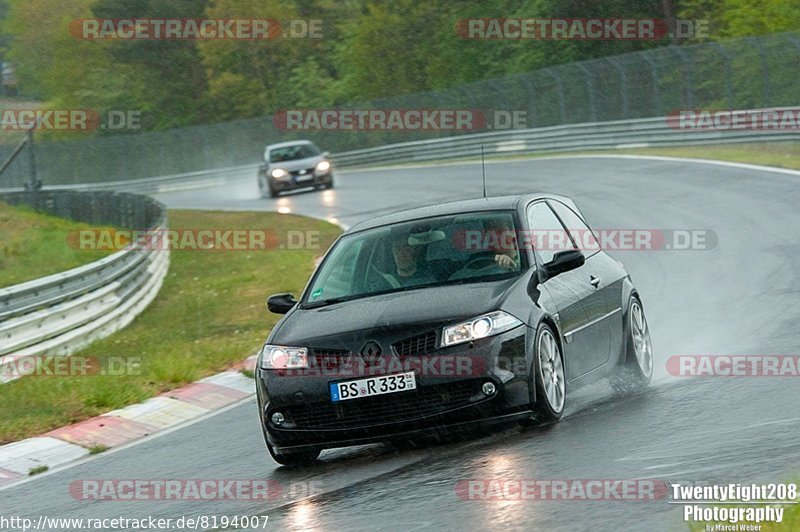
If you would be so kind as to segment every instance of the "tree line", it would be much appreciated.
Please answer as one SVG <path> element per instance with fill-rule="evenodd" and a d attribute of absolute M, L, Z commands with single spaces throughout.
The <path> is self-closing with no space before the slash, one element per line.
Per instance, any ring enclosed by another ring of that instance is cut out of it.
<path fill-rule="evenodd" d="M 54 108 L 107 110 L 134 109 L 141 111 L 143 128 L 157 130 L 261 116 L 289 108 L 320 108 L 443 88 L 565 63 L 698 40 L 675 35 L 656 40 L 513 40 L 463 39 L 456 30 L 460 20 L 476 18 L 659 18 L 673 27 L 676 20 L 708 20 L 708 34 L 704 39 L 719 39 L 797 30 L 800 23 L 800 2 L 790 0 L 458 0 L 0 0 L 2 56 L 15 67 L 21 95 L 42 101 Z M 78 38 L 69 30 L 76 20 L 89 18 L 115 19 L 148 18 L 200 19 L 265 18 L 281 21 L 319 21 L 320 38 L 288 37 L 253 40 L 94 40 Z"/>

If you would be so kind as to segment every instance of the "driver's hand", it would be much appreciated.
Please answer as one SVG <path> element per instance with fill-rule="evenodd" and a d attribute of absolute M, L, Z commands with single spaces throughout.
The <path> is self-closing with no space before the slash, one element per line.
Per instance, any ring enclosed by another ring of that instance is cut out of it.
<path fill-rule="evenodd" d="M 502 268 L 510 270 L 515 268 L 516 266 L 515 260 L 506 255 L 502 254 L 496 254 L 494 259 L 498 266 L 502 267 Z"/>

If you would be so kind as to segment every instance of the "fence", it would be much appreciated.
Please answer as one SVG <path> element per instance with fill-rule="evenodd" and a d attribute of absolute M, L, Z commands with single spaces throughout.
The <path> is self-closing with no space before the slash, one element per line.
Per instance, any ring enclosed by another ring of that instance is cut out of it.
<path fill-rule="evenodd" d="M 336 169 L 441 160 L 474 159 L 480 157 L 482 148 L 487 158 L 502 156 L 532 154 L 546 152 L 563 152 L 660 146 L 721 144 L 722 143 L 796 141 L 799 137 L 797 131 L 771 130 L 705 130 L 691 131 L 671 127 L 665 118 L 638 119 L 566 125 L 455 136 L 406 142 L 335 153 L 333 159 Z M 158 193 L 223 185 L 250 179 L 254 184 L 258 164 L 251 164 L 187 173 L 121 181 L 62 185 L 57 188 L 76 190 L 111 190 L 144 193 Z M 751 110 L 747 112 L 759 114 L 767 110 Z M 797 113 L 800 107 L 786 108 Z"/>
<path fill-rule="evenodd" d="M 675 109 L 698 108 L 747 109 L 797 105 L 800 101 L 800 86 L 795 77 L 800 58 L 800 34 L 786 33 L 768 36 L 684 46 L 666 46 L 638 52 L 573 63 L 441 90 L 352 104 L 348 109 L 478 109 L 491 116 L 495 110 L 518 110 L 527 113 L 525 130 L 558 125 L 641 119 L 666 115 Z M 276 128 L 270 116 L 159 132 L 132 134 L 105 134 L 91 139 L 64 141 L 36 141 L 34 158 L 39 177 L 47 185 L 124 181 L 257 164 L 265 144 L 302 137 L 313 140 L 326 150 L 338 153 L 390 144 L 441 138 L 454 133 L 426 131 L 319 131 L 287 132 Z M 29 157 L 20 157 L 0 179 L 0 187 L 20 187 L 29 179 Z M 0 161 L 5 159 L 14 145 L 0 145 Z"/>
<path fill-rule="evenodd" d="M 100 260 L 74 269 L 10 287 L 0 289 L 0 370 L 6 367 L 21 368 L 20 359 L 37 355 L 67 355 L 95 340 L 106 336 L 130 323 L 156 296 L 167 273 L 169 258 L 167 250 L 146 250 L 130 247 Z M 103 192 L 40 191 L 1 194 L 0 200 L 13 205 L 23 204 L 51 214 L 93 224 L 110 225 L 134 229 L 151 228 L 166 228 L 165 207 L 148 197 L 122 193 Z M 19 376 L 16 372 L 0 371 L 0 382 L 5 382 Z"/>

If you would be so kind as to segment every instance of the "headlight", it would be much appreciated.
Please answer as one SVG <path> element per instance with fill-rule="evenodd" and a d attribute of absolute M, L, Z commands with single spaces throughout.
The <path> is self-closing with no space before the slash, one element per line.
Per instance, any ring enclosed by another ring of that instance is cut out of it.
<path fill-rule="evenodd" d="M 287 171 L 281 168 L 276 168 L 271 171 L 271 176 L 274 178 L 281 178 L 287 175 Z"/>
<path fill-rule="evenodd" d="M 324 172 L 330 169 L 330 165 L 331 166 L 329 161 L 323 160 L 316 165 L 316 170 L 320 172 Z"/>
<path fill-rule="evenodd" d="M 307 348 L 291 347 L 266 344 L 263 347 L 259 355 L 260 365 L 261 369 L 300 369 L 308 367 L 308 361 Z"/>
<path fill-rule="evenodd" d="M 512 329 L 522 324 L 520 320 L 505 312 L 501 311 L 496 311 L 456 325 L 445 327 L 443 330 L 441 346 L 445 347 L 478 339 L 498 334 Z"/>

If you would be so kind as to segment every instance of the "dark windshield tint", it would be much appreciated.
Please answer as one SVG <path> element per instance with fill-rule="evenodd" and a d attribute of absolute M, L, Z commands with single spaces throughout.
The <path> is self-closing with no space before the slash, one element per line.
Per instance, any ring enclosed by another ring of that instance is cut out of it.
<path fill-rule="evenodd" d="M 516 226 L 512 211 L 461 214 L 423 219 L 364 231 L 345 236 L 338 242 L 320 267 L 303 303 L 309 306 L 385 293 L 429 286 L 498 280 L 518 275 L 524 267 L 524 254 L 520 254 L 516 241 Z"/>
<path fill-rule="evenodd" d="M 320 155 L 320 151 L 313 145 L 304 143 L 295 145 L 271 149 L 269 154 L 271 163 L 287 161 L 291 161 L 303 159 Z"/>

